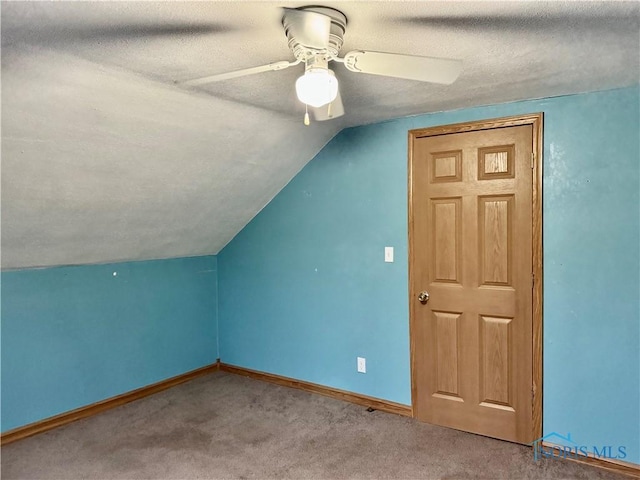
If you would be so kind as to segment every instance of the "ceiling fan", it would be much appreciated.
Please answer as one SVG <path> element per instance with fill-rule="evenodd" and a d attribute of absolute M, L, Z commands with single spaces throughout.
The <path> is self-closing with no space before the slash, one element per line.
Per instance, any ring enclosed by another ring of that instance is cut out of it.
<path fill-rule="evenodd" d="M 458 60 L 410 55 L 358 50 L 347 52 L 342 58 L 338 56 L 342 46 L 348 18 L 341 12 L 332 8 L 320 6 L 308 6 L 296 8 L 283 8 L 282 24 L 288 40 L 288 45 L 296 59 L 295 61 L 280 61 L 264 65 L 180 82 L 181 86 L 196 86 L 269 71 L 282 70 L 304 62 L 305 72 L 296 82 L 297 97 L 307 108 L 304 119 L 305 125 L 309 125 L 309 106 L 316 121 L 322 121 L 343 116 L 344 109 L 338 87 L 338 82 L 333 71 L 329 67 L 329 62 L 333 61 L 343 63 L 348 70 L 352 72 L 386 76 L 442 84 L 450 84 L 456 80 L 462 70 L 462 62 Z"/>

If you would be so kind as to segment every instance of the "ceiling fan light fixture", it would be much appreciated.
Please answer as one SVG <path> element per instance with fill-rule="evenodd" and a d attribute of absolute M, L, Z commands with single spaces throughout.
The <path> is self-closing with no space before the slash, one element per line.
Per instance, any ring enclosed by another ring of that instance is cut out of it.
<path fill-rule="evenodd" d="M 308 68 L 305 72 L 296 82 L 296 93 L 299 100 L 303 103 L 312 107 L 319 107 L 331 103 L 336 99 L 338 91 L 338 82 L 333 72 L 327 68 Z"/>

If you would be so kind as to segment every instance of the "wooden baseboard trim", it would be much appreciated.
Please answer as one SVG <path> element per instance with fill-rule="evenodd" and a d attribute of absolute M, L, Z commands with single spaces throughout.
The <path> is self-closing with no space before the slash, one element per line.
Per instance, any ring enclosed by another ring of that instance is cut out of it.
<path fill-rule="evenodd" d="M 313 383 L 273 374 L 253 370 L 228 364 L 220 363 L 220 370 L 226 372 L 251 378 L 283 386 L 297 389 L 326 396 L 386 412 L 405 416 L 412 417 L 412 410 L 411 406 L 397 403 L 325 386 Z"/>
<path fill-rule="evenodd" d="M 596 467 L 611 471 L 634 478 L 640 478 L 640 465 L 613 459 L 605 459 L 596 457 L 589 452 L 588 456 L 567 456 L 566 459 L 580 463 L 584 463 Z M 564 448 L 560 445 L 543 441 L 542 446 L 549 448 Z"/>
<path fill-rule="evenodd" d="M 36 434 L 45 432 L 81 419 L 95 415 L 116 407 L 120 406 L 162 391 L 178 385 L 201 376 L 216 372 L 221 368 L 219 360 L 213 364 L 193 370 L 177 376 L 143 387 L 76 409 L 4 432 L 0 436 L 0 445 L 4 445 Z"/>

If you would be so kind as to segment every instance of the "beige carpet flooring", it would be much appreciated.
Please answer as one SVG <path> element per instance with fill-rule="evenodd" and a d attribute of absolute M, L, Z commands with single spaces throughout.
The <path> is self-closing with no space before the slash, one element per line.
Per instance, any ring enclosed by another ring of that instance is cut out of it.
<path fill-rule="evenodd" d="M 365 408 L 329 398 L 225 373 L 216 373 L 192 381 L 163 392 L 55 430 L 10 444 L 1 449 L 2 479 L 366 479 L 535 479 L 587 478 L 625 479 L 629 478 L 597 468 L 565 460 L 544 460 L 534 462 L 530 448 L 445 428 L 424 424 L 412 419 L 376 411 L 368 413 Z"/>

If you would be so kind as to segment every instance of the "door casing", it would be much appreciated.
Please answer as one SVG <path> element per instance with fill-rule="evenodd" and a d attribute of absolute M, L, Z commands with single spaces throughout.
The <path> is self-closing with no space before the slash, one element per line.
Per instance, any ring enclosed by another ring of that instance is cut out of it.
<path fill-rule="evenodd" d="M 415 360 L 416 345 L 414 321 L 417 321 L 416 304 L 413 297 L 417 293 L 412 291 L 414 269 L 413 220 L 413 143 L 416 138 L 484 130 L 515 126 L 531 125 L 533 130 L 532 161 L 533 174 L 532 197 L 532 270 L 533 274 L 532 337 L 532 434 L 533 438 L 540 438 L 542 434 L 542 382 L 543 378 L 542 363 L 542 331 L 543 325 L 542 310 L 543 274 L 542 254 L 542 163 L 543 141 L 543 113 L 536 113 L 523 115 L 409 130 L 408 139 L 409 150 L 408 159 L 408 223 L 409 289 L 411 389 L 413 417 L 415 416 L 417 383 Z"/>

